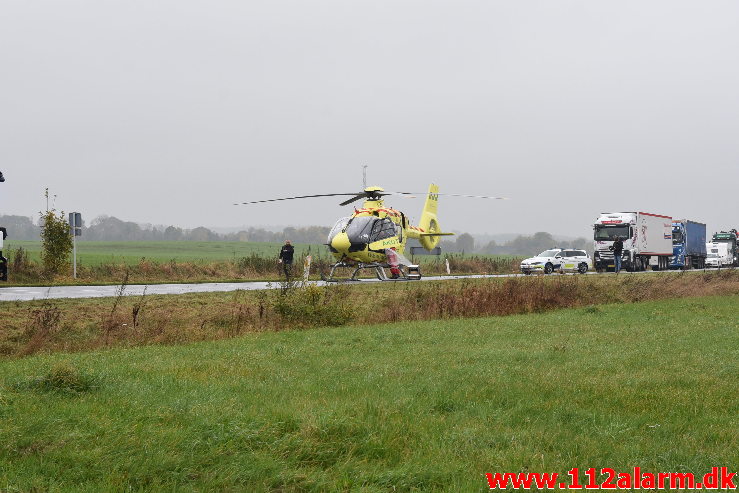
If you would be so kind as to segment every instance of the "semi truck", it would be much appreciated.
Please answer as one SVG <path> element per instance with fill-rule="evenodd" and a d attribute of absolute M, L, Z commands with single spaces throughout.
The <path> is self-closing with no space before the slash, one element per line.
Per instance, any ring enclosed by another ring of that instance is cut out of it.
<path fill-rule="evenodd" d="M 732 259 L 732 265 L 736 267 L 739 266 L 739 249 L 738 240 L 739 242 L 738 234 L 736 229 L 733 229 L 727 232 L 725 231 L 714 233 L 712 240 L 713 243 L 726 243 L 728 251 Z"/>
<path fill-rule="evenodd" d="M 706 266 L 709 267 L 719 268 L 726 267 L 731 267 L 733 263 L 733 258 L 730 251 L 729 251 L 727 243 L 721 242 L 710 242 L 706 244 L 707 252 Z"/>
<path fill-rule="evenodd" d="M 705 268 L 705 262 L 707 254 L 706 245 L 706 224 L 683 219 L 681 220 L 673 220 L 672 227 L 672 236 L 673 254 L 671 258 L 670 265 L 670 269 L 701 269 Z"/>
<path fill-rule="evenodd" d="M 671 216 L 640 212 L 616 212 L 614 213 L 601 213 L 594 225 L 594 268 L 599 272 L 613 268 L 614 264 L 613 243 L 618 236 L 623 240 L 622 263 L 623 268 L 629 271 L 642 271 L 650 267 L 654 270 L 663 270 L 669 268 L 670 258 L 673 254 L 672 235 L 672 225 L 673 221 Z"/>

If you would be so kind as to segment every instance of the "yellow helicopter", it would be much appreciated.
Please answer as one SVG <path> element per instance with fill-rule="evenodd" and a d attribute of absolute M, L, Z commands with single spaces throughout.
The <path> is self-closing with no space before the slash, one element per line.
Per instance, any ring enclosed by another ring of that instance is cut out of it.
<path fill-rule="evenodd" d="M 374 269 L 378 280 L 417 280 L 421 278 L 420 268 L 405 257 L 404 253 L 409 239 L 417 239 L 423 248 L 431 252 L 438 245 L 440 237 L 455 234 L 441 231 L 437 215 L 439 195 L 477 198 L 502 199 L 501 197 L 493 197 L 455 194 L 440 194 L 438 185 L 430 184 L 418 226 L 411 225 L 407 216 L 402 212 L 385 206 L 383 197 L 390 195 L 411 196 L 420 194 L 409 192 L 397 192 L 385 191 L 382 187 L 376 186 L 367 187 L 361 193 L 343 193 L 310 195 L 244 202 L 240 205 L 319 197 L 352 196 L 339 205 L 344 206 L 364 198 L 364 202 L 361 209 L 355 208 L 352 215 L 339 219 L 331 229 L 326 243 L 336 262 L 332 267 L 328 276 L 321 276 L 327 281 L 338 281 L 334 276 L 336 269 L 343 267 L 354 268 L 350 280 L 356 281 L 362 269 Z M 391 277 L 387 277 L 384 269 L 390 267 Z"/>

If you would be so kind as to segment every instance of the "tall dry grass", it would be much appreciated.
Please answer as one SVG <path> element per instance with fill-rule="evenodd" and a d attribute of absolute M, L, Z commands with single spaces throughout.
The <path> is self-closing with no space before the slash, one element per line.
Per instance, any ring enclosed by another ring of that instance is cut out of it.
<path fill-rule="evenodd" d="M 324 287 L 296 284 L 282 284 L 279 289 L 265 291 L 161 296 L 118 297 L 111 299 L 71 300 L 50 300 L 23 303 L 7 302 L 0 311 L 0 355 L 17 356 L 53 351 L 77 351 L 104 347 L 171 344 L 228 338 L 249 332 L 289 330 L 328 326 L 535 313 L 560 308 L 694 296 L 739 294 L 739 270 L 701 273 L 669 273 L 653 275 L 566 276 L 418 283 L 388 283 L 354 286 L 339 285 Z"/>

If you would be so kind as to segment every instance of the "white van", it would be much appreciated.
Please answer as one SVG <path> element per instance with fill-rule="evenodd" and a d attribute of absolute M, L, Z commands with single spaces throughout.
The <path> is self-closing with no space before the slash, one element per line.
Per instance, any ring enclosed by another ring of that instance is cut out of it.
<path fill-rule="evenodd" d="M 728 243 L 722 242 L 707 242 L 706 245 L 707 254 L 706 263 L 706 267 L 728 267 L 732 265 L 733 259 L 728 247 L 729 247 Z"/>

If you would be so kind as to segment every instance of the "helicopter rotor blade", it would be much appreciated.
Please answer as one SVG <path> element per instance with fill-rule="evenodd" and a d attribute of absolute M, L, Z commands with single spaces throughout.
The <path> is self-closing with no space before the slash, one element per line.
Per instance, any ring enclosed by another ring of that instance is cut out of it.
<path fill-rule="evenodd" d="M 317 194 L 313 195 L 297 196 L 281 198 L 253 201 L 238 203 L 233 204 L 235 205 L 244 205 L 262 203 L 280 201 L 299 199 L 312 198 L 323 197 L 346 196 L 355 196 L 357 193 L 335 193 L 331 194 Z"/>
<path fill-rule="evenodd" d="M 347 205 L 354 202 L 358 200 L 364 199 L 373 200 L 381 198 L 385 196 L 391 195 L 394 193 L 382 191 L 372 191 L 370 192 L 364 191 L 351 198 L 339 204 L 341 206 Z"/>
<path fill-rule="evenodd" d="M 490 199 L 499 200 L 508 200 L 508 197 L 497 197 L 489 196 L 473 195 L 461 194 L 443 193 L 439 193 L 435 195 L 446 196 L 460 197 L 471 198 Z M 426 197 L 427 192 L 402 192 L 393 191 L 385 193 L 410 196 L 418 195 Z"/>
<path fill-rule="evenodd" d="M 361 195 L 356 195 L 353 197 L 339 204 L 340 206 L 344 206 L 364 198 L 366 198 L 366 194 L 359 194 Z"/>
<path fill-rule="evenodd" d="M 426 192 L 409 192 L 387 191 L 376 191 L 363 191 L 359 193 L 342 193 L 320 194 L 287 197 L 235 203 L 234 205 L 245 205 L 310 198 L 331 197 L 349 196 L 351 198 L 340 203 L 341 207 L 347 205 L 362 199 L 378 199 L 385 196 L 394 195 L 407 198 L 415 198 L 418 196 L 426 196 Z M 437 195 L 449 196 L 488 199 L 505 200 L 505 197 L 499 197 L 459 194 L 440 193 Z"/>

